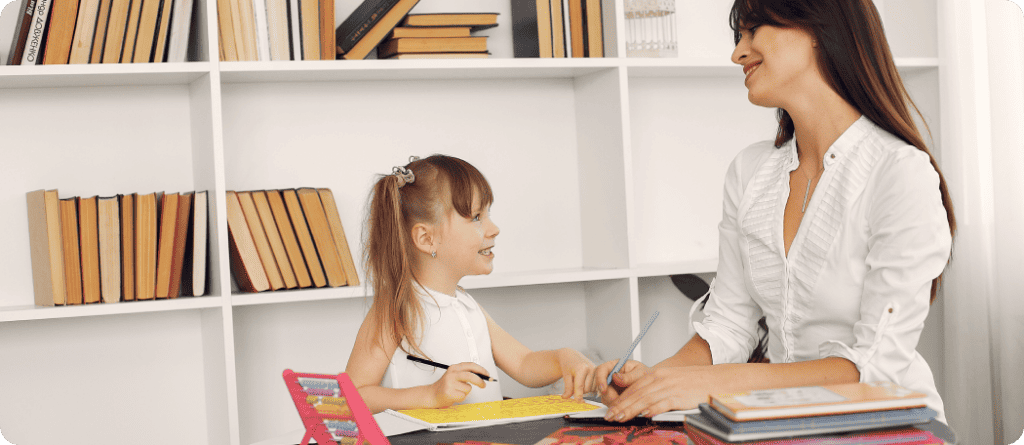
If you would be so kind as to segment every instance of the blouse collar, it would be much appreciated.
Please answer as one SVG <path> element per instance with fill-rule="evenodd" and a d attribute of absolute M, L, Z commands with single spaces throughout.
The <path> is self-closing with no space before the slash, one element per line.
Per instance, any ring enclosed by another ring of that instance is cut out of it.
<path fill-rule="evenodd" d="M 461 289 L 456 291 L 456 295 L 451 295 L 422 286 L 416 284 L 416 289 L 422 301 L 440 307 L 446 307 L 458 302 L 469 308 L 473 307 L 466 295 Z"/>
<path fill-rule="evenodd" d="M 830 147 L 826 152 L 823 162 L 826 169 L 842 159 L 857 147 L 875 126 L 873 122 L 862 114 L 855 122 L 848 127 Z M 784 150 L 785 164 L 789 172 L 795 170 L 799 164 L 799 158 L 797 154 L 796 139 L 795 135 L 779 149 Z"/>

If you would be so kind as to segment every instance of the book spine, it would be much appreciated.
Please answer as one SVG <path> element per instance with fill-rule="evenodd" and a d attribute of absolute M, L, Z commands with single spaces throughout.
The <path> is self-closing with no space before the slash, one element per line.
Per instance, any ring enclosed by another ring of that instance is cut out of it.
<path fill-rule="evenodd" d="M 43 42 L 46 28 L 48 23 L 48 18 L 52 5 L 52 0 L 36 0 L 32 21 L 30 26 L 29 35 L 22 58 L 21 65 L 32 65 L 39 64 L 42 59 Z"/>
<path fill-rule="evenodd" d="M 537 19 L 536 0 L 520 0 L 511 2 L 512 28 L 514 57 L 519 58 L 531 58 L 540 57 L 540 45 Z"/>
<path fill-rule="evenodd" d="M 31 28 L 31 24 L 36 1 L 34 0 L 23 0 L 20 9 L 25 12 L 17 19 L 17 22 L 6 64 L 9 65 L 17 65 L 21 63 L 21 59 L 23 55 L 26 42 Z"/>
<path fill-rule="evenodd" d="M 397 4 L 399 0 L 385 0 L 377 2 L 366 0 L 336 29 L 336 35 L 337 45 L 343 53 L 347 53 L 373 26 Z"/>

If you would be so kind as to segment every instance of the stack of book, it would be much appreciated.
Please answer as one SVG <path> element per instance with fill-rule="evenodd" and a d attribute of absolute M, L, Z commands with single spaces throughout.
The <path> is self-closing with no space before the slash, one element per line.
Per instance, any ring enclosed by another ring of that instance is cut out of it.
<path fill-rule="evenodd" d="M 60 199 L 57 190 L 39 190 L 27 193 L 27 204 L 35 302 L 38 306 L 70 305 L 175 298 L 179 296 L 201 296 L 206 292 L 207 262 L 207 192 L 136 194 L 86 198 L 74 197 Z"/>
<path fill-rule="evenodd" d="M 187 56 L 194 0 L 20 0 L 17 10 L 18 15 L 7 61 L 8 65 L 112 63 L 184 62 Z"/>
<path fill-rule="evenodd" d="M 486 36 L 471 35 L 472 33 L 497 26 L 497 13 L 436 13 L 434 14 L 409 14 L 378 47 L 378 58 L 384 59 L 437 58 L 485 58 L 489 55 Z"/>
<path fill-rule="evenodd" d="M 605 21 L 612 19 L 610 14 L 604 14 L 602 10 L 602 0 L 518 0 L 511 2 L 514 53 L 515 57 L 565 58 L 570 57 L 604 57 L 606 36 L 605 29 Z"/>
<path fill-rule="evenodd" d="M 333 287 L 359 284 L 358 276 L 332 192 L 326 188 L 300 188 L 296 189 L 227 192 L 226 207 L 230 244 L 231 270 L 239 289 L 246 292 L 328 286 Z"/>
<path fill-rule="evenodd" d="M 497 13 L 409 14 L 419 0 L 366 0 L 336 29 L 337 52 L 343 59 L 352 60 L 364 59 L 376 48 L 378 58 L 483 58 L 488 56 L 486 36 L 470 35 L 474 32 L 497 26 Z"/>
<path fill-rule="evenodd" d="M 698 445 L 721 445 L 741 442 L 745 444 L 798 444 L 803 445 L 826 444 L 890 444 L 894 443 L 918 445 L 931 444 L 942 445 L 944 441 L 930 432 L 913 427 L 931 421 L 938 413 L 925 405 L 925 394 L 911 391 L 888 382 L 874 382 L 777 389 L 711 396 L 710 403 L 699 404 L 700 413 L 685 415 L 685 429 L 691 441 Z"/>
<path fill-rule="evenodd" d="M 278 61 L 301 60 L 334 60 L 335 39 L 333 30 L 335 17 L 333 0 L 217 0 L 218 16 L 220 61 Z"/>

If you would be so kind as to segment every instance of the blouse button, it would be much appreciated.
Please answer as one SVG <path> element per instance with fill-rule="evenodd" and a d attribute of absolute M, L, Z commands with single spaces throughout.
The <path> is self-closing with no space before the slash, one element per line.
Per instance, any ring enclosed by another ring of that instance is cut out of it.
<path fill-rule="evenodd" d="M 888 310 L 889 313 L 892 313 L 893 311 L 892 307 L 891 309 L 890 307 Z"/>
<path fill-rule="evenodd" d="M 833 153 L 830 155 L 831 159 L 835 159 L 836 155 Z"/>

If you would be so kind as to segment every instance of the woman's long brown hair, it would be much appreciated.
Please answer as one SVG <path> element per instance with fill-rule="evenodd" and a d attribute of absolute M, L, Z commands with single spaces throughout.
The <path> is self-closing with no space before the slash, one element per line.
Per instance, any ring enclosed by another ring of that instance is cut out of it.
<path fill-rule="evenodd" d="M 373 289 L 373 302 L 370 315 L 378 321 L 378 345 L 383 347 L 384 339 L 389 337 L 402 351 L 427 357 L 419 347 L 420 329 L 424 314 L 414 286 L 420 286 L 414 274 L 412 260 L 415 250 L 411 236 L 411 229 L 416 223 L 445 224 L 452 209 L 465 218 L 472 217 L 474 194 L 479 194 L 481 205 L 488 206 L 493 202 L 492 191 L 485 177 L 472 165 L 458 158 L 442 155 L 433 155 L 427 158 L 415 160 L 404 166 L 415 175 L 415 180 L 400 187 L 398 177 L 394 175 L 381 175 L 371 189 L 364 247 L 364 262 L 368 283 Z M 413 351 L 407 350 L 401 343 L 405 338 Z"/>
<path fill-rule="evenodd" d="M 833 90 L 875 124 L 929 155 L 931 164 L 939 176 L 939 188 L 951 235 L 955 235 L 956 225 L 952 202 L 942 172 L 912 118 L 908 103 L 923 120 L 923 116 L 909 96 L 894 63 L 883 29 L 880 17 L 872 0 L 735 0 L 730 15 L 730 26 L 738 43 L 741 29 L 764 24 L 780 27 L 797 27 L 808 31 L 819 43 L 818 61 L 820 70 Z M 779 124 L 775 146 L 780 147 L 794 137 L 795 126 L 789 113 L 780 108 L 777 112 Z M 932 281 L 930 301 L 935 301 L 942 274 Z"/>

